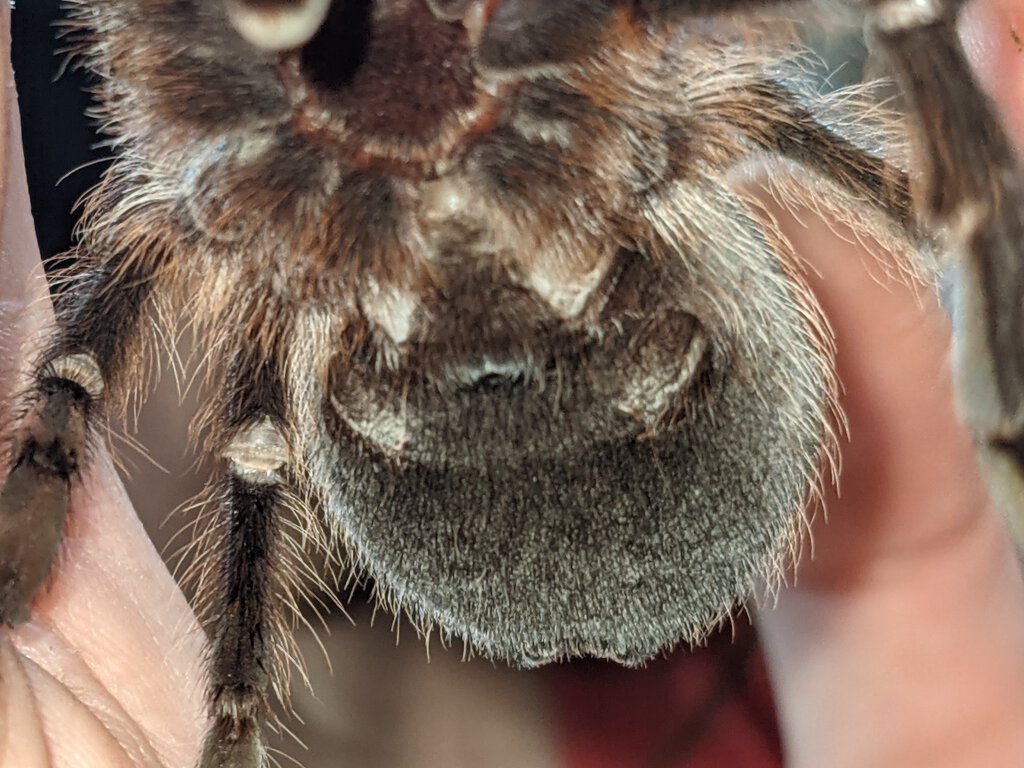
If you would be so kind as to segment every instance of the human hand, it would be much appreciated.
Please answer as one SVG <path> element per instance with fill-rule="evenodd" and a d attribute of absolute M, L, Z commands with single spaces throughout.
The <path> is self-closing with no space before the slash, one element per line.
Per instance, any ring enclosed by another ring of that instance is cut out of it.
<path fill-rule="evenodd" d="M 787 758 L 790 767 L 998 768 L 1024 765 L 1024 583 L 1016 554 L 978 474 L 971 442 L 955 413 L 951 377 L 949 324 L 930 291 L 881 277 L 856 245 L 835 240 L 823 223 L 812 220 L 805 229 L 790 222 L 786 232 L 819 273 L 811 282 L 836 332 L 843 408 L 849 421 L 849 439 L 843 441 L 841 491 L 827 500 L 828 524 L 820 518 L 813 524 L 813 560 L 806 558 L 797 571 L 795 586 L 783 590 L 775 608 L 761 611 L 760 627 L 773 680 Z M 995 0 L 971 8 L 963 23 L 967 48 L 985 84 L 999 101 L 1019 147 L 1024 141 L 1024 115 L 1019 94 L 1024 82 L 1024 60 L 1010 30 L 1023 30 L 1024 8 L 1010 0 Z"/>
<path fill-rule="evenodd" d="M 856 247 L 838 244 L 823 225 L 789 229 L 791 236 L 807 253 L 822 253 L 821 242 L 833 243 L 816 286 L 838 332 L 852 438 L 844 455 L 843 498 L 830 502 L 831 525 L 816 529 L 818 559 L 801 569 L 798 588 L 785 592 L 776 611 L 762 616 L 793 766 L 856 765 L 998 766 L 1012 756 L 1024 689 L 1016 659 L 1023 658 L 1022 603 L 1016 564 L 975 473 L 970 445 L 953 415 L 948 385 L 922 391 L 919 381 L 948 381 L 946 322 L 927 294 L 924 318 L 903 287 L 877 285 Z M 188 608 L 139 527 L 107 459 L 102 457 L 79 489 L 60 567 L 28 626 L 0 636 L 0 672 L 8 714 L 0 766 L 190 765 L 203 721 L 199 676 L 200 638 Z M 33 249 L 23 182 L 10 176 L 4 210 L 4 317 L 13 316 L 0 355 L 8 363 L 25 340 L 36 337 L 46 317 L 27 303 L 45 294 Z M 20 173 L 20 153 L 11 152 L 7 171 Z"/>
<path fill-rule="evenodd" d="M 192 768 L 205 720 L 200 673 L 202 637 L 189 607 L 140 525 L 106 452 L 100 450 L 72 494 L 72 510 L 58 562 L 51 579 L 34 605 L 31 621 L 13 631 L 0 631 L 0 767 L 10 768 Z M 0 392 L 17 391 L 25 350 L 36 348 L 50 321 L 49 305 L 31 221 L 15 98 L 9 66 L 9 5 L 0 3 L 0 177 L 6 181 L 0 187 Z M 0 423 L 11 423 L 11 402 L 0 399 Z"/>

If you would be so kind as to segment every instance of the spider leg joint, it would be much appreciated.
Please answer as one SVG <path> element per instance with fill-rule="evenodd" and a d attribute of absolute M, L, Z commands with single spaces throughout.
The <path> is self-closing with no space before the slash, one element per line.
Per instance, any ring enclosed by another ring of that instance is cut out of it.
<path fill-rule="evenodd" d="M 279 430 L 267 416 L 261 420 L 247 427 L 237 434 L 224 451 L 224 455 L 231 463 L 232 472 L 238 477 L 252 483 L 263 485 L 277 483 L 281 481 L 278 471 L 288 463 L 289 455 L 287 443 Z"/>
<path fill-rule="evenodd" d="M 92 399 L 97 400 L 102 396 L 104 389 L 104 379 L 99 365 L 93 356 L 88 353 L 78 353 L 58 357 L 45 365 L 41 371 L 42 378 L 50 378 L 67 380 L 81 387 Z"/>
<path fill-rule="evenodd" d="M 876 29 L 884 33 L 894 33 L 904 30 L 926 26 L 937 23 L 944 19 L 947 15 L 945 3 L 940 0 L 886 0 L 877 4 L 872 11 L 872 21 Z"/>

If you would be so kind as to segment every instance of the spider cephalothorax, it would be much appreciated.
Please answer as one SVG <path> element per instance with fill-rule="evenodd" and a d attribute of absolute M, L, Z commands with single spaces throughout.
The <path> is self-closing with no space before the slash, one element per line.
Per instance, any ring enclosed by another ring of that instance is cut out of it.
<path fill-rule="evenodd" d="M 76 462 L 49 469 L 43 492 L 25 491 L 43 473 L 36 448 L 51 435 L 58 454 L 76 457 L 100 405 L 115 405 L 137 385 L 135 342 L 183 302 L 213 360 L 215 395 L 208 412 L 212 451 L 224 458 L 223 478 L 212 484 L 200 577 L 211 638 L 211 730 L 202 766 L 248 766 L 265 760 L 258 727 L 270 682 L 281 674 L 272 649 L 288 641 L 281 614 L 295 598 L 286 561 L 297 556 L 291 531 L 311 528 L 319 510 L 358 572 L 371 575 L 385 604 L 493 656 L 528 665 L 572 655 L 598 655 L 634 664 L 681 640 L 696 640 L 758 582 L 776 577 L 828 453 L 833 376 L 828 337 L 782 238 L 731 185 L 731 171 L 755 157 L 777 157 L 810 170 L 819 207 L 904 247 L 911 227 L 906 176 L 883 156 L 896 124 L 861 91 L 826 98 L 809 87 L 789 55 L 704 38 L 684 23 L 684 3 L 479 0 L 92 0 L 71 6 L 82 51 L 102 80 L 99 92 L 120 157 L 90 201 L 77 272 L 58 311 L 62 326 L 40 363 L 2 512 L 50 503 L 60 520 Z M 15 622 L 39 584 L 38 568 L 6 591 L 0 617 Z"/>

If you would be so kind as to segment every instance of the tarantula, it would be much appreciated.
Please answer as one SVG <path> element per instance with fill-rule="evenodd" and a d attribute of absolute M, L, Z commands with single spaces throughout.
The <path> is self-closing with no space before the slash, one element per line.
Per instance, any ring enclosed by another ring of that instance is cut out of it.
<path fill-rule="evenodd" d="M 210 355 L 215 393 L 204 420 L 222 474 L 210 483 L 198 576 L 210 639 L 209 688 L 212 720 L 201 768 L 266 765 L 261 727 L 271 689 L 281 687 L 299 540 L 325 520 L 354 569 L 372 578 L 383 604 L 495 658 L 526 666 L 584 654 L 635 664 L 678 642 L 697 639 L 761 581 L 779 574 L 831 452 L 834 376 L 829 337 L 783 238 L 729 182 L 733 170 L 757 157 L 806 169 L 819 207 L 893 246 L 926 251 L 940 238 L 962 254 L 960 297 L 967 418 L 1004 489 L 1019 503 L 1024 410 L 1020 174 L 989 105 L 972 81 L 955 37 L 956 0 L 889 0 L 867 7 L 877 46 L 886 53 L 916 120 L 922 172 L 913 194 L 896 145 L 904 128 L 863 90 L 826 97 L 809 84 L 792 52 L 702 33 L 696 19 L 769 3 L 680 0 L 68 0 L 76 45 L 100 80 L 103 121 L 120 156 L 89 200 L 74 272 L 57 305 L 58 325 L 25 395 L 0 502 L 0 622 L 22 623 L 54 560 L 75 481 L 104 418 L 140 389 L 146 340 L 166 333 L 169 316 L 187 313 Z M 787 199 L 808 200 L 807 186 L 777 175 L 773 182 Z"/>

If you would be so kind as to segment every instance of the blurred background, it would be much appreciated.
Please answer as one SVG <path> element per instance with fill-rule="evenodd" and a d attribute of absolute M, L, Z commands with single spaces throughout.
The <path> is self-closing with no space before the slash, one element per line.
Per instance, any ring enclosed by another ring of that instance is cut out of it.
<path fill-rule="evenodd" d="M 348 607 L 353 621 L 340 614 L 326 616 L 327 630 L 319 633 L 326 655 L 309 632 L 299 632 L 315 695 L 297 685 L 294 696 L 297 717 L 283 721 L 295 736 L 283 735 L 277 746 L 309 768 L 344 766 L 378 768 L 767 768 L 781 765 L 781 753 L 766 679 L 753 631 L 743 619 L 710 640 L 708 647 L 658 660 L 643 670 L 625 670 L 606 663 L 587 661 L 522 673 L 480 660 L 464 661 L 461 646 L 447 651 L 434 643 L 429 656 L 409 625 L 397 634 L 389 616 L 379 616 L 374 624 L 365 593 L 358 593 Z M 13 52 L 34 217 L 42 253 L 54 266 L 66 263 L 62 256 L 72 243 L 76 203 L 96 182 L 111 160 L 88 118 L 87 75 L 66 68 L 55 36 L 60 0 L 19 0 L 12 14 Z M 166 376 L 142 412 L 137 436 L 147 453 L 123 445 L 113 446 L 126 466 L 125 479 L 130 495 L 159 550 L 184 522 L 179 517 L 164 525 L 170 513 L 200 490 L 203 480 L 195 470 L 187 438 L 188 424 L 202 395 L 194 390 L 181 399 L 172 376 Z M 816 37 L 814 46 L 829 56 L 821 69 L 835 85 L 858 79 L 863 49 L 856 36 Z"/>

